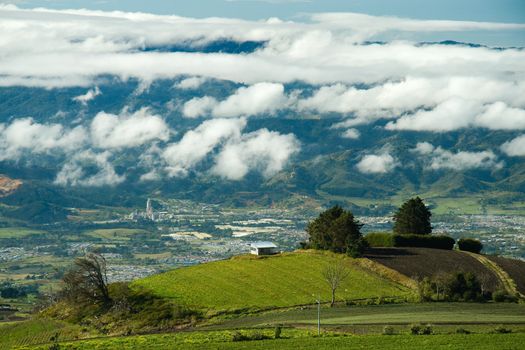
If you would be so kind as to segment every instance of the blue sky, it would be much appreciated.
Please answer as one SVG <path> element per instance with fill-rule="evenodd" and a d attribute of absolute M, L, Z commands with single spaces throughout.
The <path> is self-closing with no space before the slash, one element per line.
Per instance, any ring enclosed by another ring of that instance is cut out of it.
<path fill-rule="evenodd" d="M 109 0 L 91 1 L 69 0 L 23 0 L 12 2 L 23 8 L 43 7 L 59 9 L 70 8 L 84 8 L 104 10 L 138 11 L 162 14 L 173 14 L 198 18 L 214 16 L 252 19 L 263 19 L 271 17 L 278 17 L 284 19 L 301 20 L 301 14 L 319 12 L 358 12 L 372 15 L 405 17 L 419 19 L 437 19 L 517 23 L 525 23 L 525 0 L 451 0 L 431 1 L 409 0 L 191 0 L 163 0 L 153 1 L 131 0 Z M 513 46 L 525 46 L 525 31 L 479 32 L 427 34 L 413 38 L 420 41 L 453 39 L 490 45 Z"/>
<path fill-rule="evenodd" d="M 12 1 L 22 7 L 32 7 L 39 6 L 53 8 L 84 8 L 110 10 L 141 11 L 163 14 L 176 14 L 195 17 L 218 16 L 237 17 L 251 19 L 267 18 L 273 16 L 284 18 L 291 18 L 303 12 L 325 12 L 336 11 L 358 12 L 376 15 L 383 15 L 409 17 L 423 19 L 445 19 L 483 21 L 512 22 L 525 23 L 525 0 L 450 0 L 432 1 L 410 0 L 192 0 L 160 0 L 154 1 L 132 0 L 111 0 L 91 1 L 69 0 L 29 0 L 27 1 Z"/>

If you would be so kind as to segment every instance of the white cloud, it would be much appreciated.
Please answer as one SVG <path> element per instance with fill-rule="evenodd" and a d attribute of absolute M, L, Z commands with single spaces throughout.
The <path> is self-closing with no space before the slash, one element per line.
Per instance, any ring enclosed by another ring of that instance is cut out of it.
<path fill-rule="evenodd" d="M 525 130 L 525 109 L 509 107 L 505 102 L 497 102 L 487 106 L 486 107 L 485 111 L 476 117 L 475 123 L 480 126 L 495 130 Z"/>
<path fill-rule="evenodd" d="M 361 172 L 367 174 L 382 174 L 387 173 L 393 170 L 398 164 L 394 157 L 389 153 L 385 151 L 383 153 L 375 155 L 365 155 L 360 161 L 357 165 L 357 169 Z"/>
<path fill-rule="evenodd" d="M 167 141 L 170 134 L 169 128 L 160 116 L 151 114 L 148 109 L 144 108 L 130 114 L 125 112 L 120 115 L 109 114 L 102 112 L 98 113 L 92 121 L 91 126 L 91 134 L 93 145 L 99 148 L 125 148 L 138 146 L 154 140 L 160 140 Z"/>
<path fill-rule="evenodd" d="M 293 134 L 283 135 L 279 133 L 263 129 L 244 135 L 240 138 L 234 138 L 227 143 L 216 158 L 216 163 L 212 170 L 213 173 L 230 180 L 241 180 L 248 172 L 256 170 L 260 172 L 266 177 L 271 176 L 282 170 L 291 156 L 299 151 L 300 147 L 299 142 Z"/>
<path fill-rule="evenodd" d="M 427 155 L 432 153 L 433 151 L 434 153 L 435 148 L 431 143 L 427 142 L 421 142 L 417 143 L 416 147 L 413 151 L 421 155 Z"/>
<path fill-rule="evenodd" d="M 353 128 L 351 128 L 346 130 L 342 133 L 342 137 L 344 138 L 353 139 L 357 139 L 360 137 L 360 133 L 357 129 Z"/>
<path fill-rule="evenodd" d="M 505 103 L 500 101 L 491 104 L 483 105 L 478 101 L 454 98 L 437 105 L 434 109 L 428 110 L 420 110 L 412 114 L 404 115 L 398 119 L 387 124 L 385 129 L 392 130 L 401 130 L 432 131 L 443 132 L 456 130 L 464 128 L 475 127 L 487 128 L 493 130 L 521 130 L 525 129 L 525 109 L 510 107 Z"/>
<path fill-rule="evenodd" d="M 509 156 L 525 156 L 525 135 L 522 135 L 517 137 L 512 140 L 505 143 L 501 146 L 501 150 L 506 154 Z"/>
<path fill-rule="evenodd" d="M 98 96 L 101 95 L 101 90 L 97 87 L 93 89 L 88 90 L 85 94 L 74 97 L 73 100 L 78 102 L 85 106 L 89 103 L 88 102 L 92 100 Z"/>
<path fill-rule="evenodd" d="M 190 100 L 185 103 L 183 107 L 183 115 L 188 118 L 196 118 L 204 116 L 210 115 L 213 109 L 218 103 L 218 102 L 215 98 L 207 96 L 202 97 L 197 97 Z"/>
<path fill-rule="evenodd" d="M 479 105 L 475 102 L 456 98 L 444 102 L 431 110 L 420 110 L 413 114 L 404 116 L 398 119 L 394 122 L 390 122 L 386 125 L 386 129 L 391 130 L 396 130 L 437 131 L 442 132 L 455 130 L 469 126 L 476 115 L 479 111 Z"/>
<path fill-rule="evenodd" d="M 452 45 L 417 45 L 404 41 L 397 41 L 382 45 L 360 45 L 361 40 L 369 40 L 379 33 L 390 31 L 403 38 L 398 31 L 505 30 L 525 28 L 524 24 L 514 24 L 444 21 L 426 21 L 354 14 L 318 14 L 311 17 L 312 21 L 302 23 L 281 20 L 253 21 L 222 18 L 198 19 L 140 13 L 110 12 L 82 10 L 53 10 L 39 9 L 27 10 L 4 6 L 0 7 L 0 49 L 3 54 L 0 60 L 1 85 L 21 84 L 47 87 L 88 85 L 99 75 L 116 75 L 125 79 L 133 77 L 149 82 L 159 78 L 171 78 L 186 76 L 223 79 L 250 85 L 263 82 L 280 83 L 302 81 L 315 84 L 354 83 L 376 83 L 408 77 L 427 78 L 446 76 L 466 76 L 523 81 L 523 62 L 525 54 L 522 50 L 495 50 Z M 265 41 L 266 46 L 254 52 L 241 55 L 218 53 L 144 51 L 143 48 L 160 48 L 174 44 L 191 43 L 198 45 L 224 38 L 240 41 Z"/>
<path fill-rule="evenodd" d="M 109 159 L 111 156 L 110 152 L 97 153 L 87 150 L 76 155 L 65 164 L 57 175 L 54 183 L 63 186 L 84 186 L 89 187 L 112 186 L 122 183 L 125 179 L 125 176 L 118 175 L 115 170 Z M 86 172 L 85 168 L 97 168 L 97 170 L 94 174 Z"/>
<path fill-rule="evenodd" d="M 180 89 L 187 90 L 194 90 L 198 89 L 201 85 L 207 81 L 207 79 L 203 77 L 191 77 L 182 80 L 175 85 L 175 87 Z"/>
<path fill-rule="evenodd" d="M 61 124 L 41 124 L 36 122 L 31 118 L 21 118 L 13 121 L 8 125 L 0 124 L 0 160 L 11 159 L 17 159 L 25 152 L 36 154 L 43 154 L 53 151 L 62 153 L 66 153 L 74 150 L 85 144 L 87 140 L 87 133 L 83 127 L 77 127 L 73 129 L 65 129 Z"/>
<path fill-rule="evenodd" d="M 503 166 L 503 162 L 499 162 L 496 154 L 489 150 L 478 152 L 459 151 L 458 153 L 453 153 L 440 147 L 435 147 L 431 144 L 427 142 L 418 143 L 414 151 L 419 154 L 428 158 L 428 168 L 433 170 L 448 169 L 458 171 L 469 170 L 478 168 L 491 169 L 501 169 Z"/>
<path fill-rule="evenodd" d="M 258 83 L 248 87 L 241 87 L 233 94 L 224 100 L 220 102 L 213 98 L 208 96 L 193 99 L 185 103 L 183 110 L 183 114 L 187 117 L 192 118 L 210 115 L 221 118 L 225 118 L 256 115 L 266 113 L 273 113 L 277 110 L 284 107 L 287 102 L 287 98 L 284 92 L 284 87 L 282 84 L 268 83 Z"/>
<path fill-rule="evenodd" d="M 167 169 L 169 176 L 186 176 L 191 169 L 200 162 L 219 145 L 232 137 L 240 137 L 241 132 L 246 125 L 246 119 L 214 119 L 206 121 L 199 125 L 196 129 L 186 132 L 180 141 L 169 145 L 164 151 L 162 155 L 167 164 Z"/>

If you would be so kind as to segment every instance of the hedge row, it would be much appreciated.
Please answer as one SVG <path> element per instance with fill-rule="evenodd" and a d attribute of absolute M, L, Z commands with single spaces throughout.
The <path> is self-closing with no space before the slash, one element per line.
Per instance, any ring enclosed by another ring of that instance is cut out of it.
<path fill-rule="evenodd" d="M 449 236 L 439 235 L 418 235 L 414 234 L 404 235 L 398 235 L 386 233 L 371 233 L 365 236 L 365 238 L 371 247 L 419 247 L 439 249 L 452 250 L 455 244 L 455 240 Z"/>
<path fill-rule="evenodd" d="M 478 254 L 480 253 L 483 247 L 482 243 L 479 240 L 467 238 L 462 238 L 458 240 L 458 246 L 459 250 L 472 252 Z"/>

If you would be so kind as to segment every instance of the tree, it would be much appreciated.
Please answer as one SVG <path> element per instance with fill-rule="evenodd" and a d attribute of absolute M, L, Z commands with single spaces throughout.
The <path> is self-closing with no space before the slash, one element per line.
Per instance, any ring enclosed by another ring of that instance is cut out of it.
<path fill-rule="evenodd" d="M 349 271 L 346 266 L 344 259 L 340 258 L 331 263 L 325 266 L 322 272 L 323 277 L 330 287 L 331 291 L 331 307 L 333 307 L 335 303 L 335 297 L 337 289 L 340 285 L 349 275 Z"/>
<path fill-rule="evenodd" d="M 73 268 L 66 272 L 63 279 L 65 285 L 64 290 L 65 297 L 75 302 L 82 303 L 97 304 L 105 306 L 109 305 L 111 301 L 108 289 L 106 261 L 102 255 L 94 253 L 89 253 L 84 257 L 75 259 Z"/>
<path fill-rule="evenodd" d="M 322 213 L 316 219 L 309 223 L 306 230 L 309 236 L 309 241 L 308 246 L 315 249 L 328 250 L 338 253 L 345 253 L 354 256 L 359 256 L 363 251 L 366 246 L 366 242 L 363 238 L 360 229 L 363 226 L 356 220 L 351 212 L 347 211 L 336 205 Z"/>
<path fill-rule="evenodd" d="M 394 216 L 394 233 L 399 234 L 430 234 L 432 231 L 430 220 L 432 214 L 419 197 L 417 197 L 409 200 L 400 207 Z"/>

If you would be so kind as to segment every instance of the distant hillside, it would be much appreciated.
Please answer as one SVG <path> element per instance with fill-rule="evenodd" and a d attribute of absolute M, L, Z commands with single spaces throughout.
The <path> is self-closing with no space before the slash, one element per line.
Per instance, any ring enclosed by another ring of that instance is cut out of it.
<path fill-rule="evenodd" d="M 310 251 L 301 251 L 268 257 L 240 256 L 226 260 L 177 269 L 133 282 L 133 286 L 141 286 L 151 290 L 158 296 L 170 298 L 189 306 L 205 309 L 217 310 L 227 310 L 249 308 L 260 309 L 311 304 L 319 294 L 322 300 L 329 301 L 331 291 L 322 276 L 322 270 L 326 265 L 333 263 L 335 255 L 330 253 Z M 386 273 L 382 276 L 366 267 L 370 262 L 361 263 L 361 259 L 345 258 L 351 274 L 340 287 L 337 296 L 338 300 L 383 297 L 409 297 L 413 294 L 410 289 L 386 277 Z M 375 271 L 381 271 L 378 266 Z"/>

